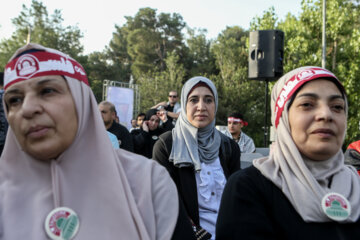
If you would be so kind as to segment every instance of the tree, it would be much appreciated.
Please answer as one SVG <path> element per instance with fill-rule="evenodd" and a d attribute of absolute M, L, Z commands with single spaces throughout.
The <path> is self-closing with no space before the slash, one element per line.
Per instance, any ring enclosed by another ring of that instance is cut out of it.
<path fill-rule="evenodd" d="M 165 13 L 156 14 L 156 10 L 149 8 L 142 8 L 134 17 L 126 16 L 127 21 L 122 27 L 116 26 L 116 30 L 111 41 L 109 51 L 109 55 L 112 59 L 114 65 L 123 66 L 125 65 L 130 66 L 131 71 L 136 81 L 141 76 L 150 72 L 160 72 L 166 70 L 166 59 L 169 53 L 175 51 L 178 56 L 183 56 L 182 52 L 184 47 L 183 36 L 181 32 L 185 25 L 180 15 L 175 13 L 171 14 Z"/>
<path fill-rule="evenodd" d="M 53 14 L 50 17 L 45 6 L 40 2 L 33 0 L 29 9 L 23 4 L 23 9 L 18 17 L 12 19 L 12 23 L 16 26 L 16 30 L 9 39 L 2 40 L 0 43 L 0 64 L 3 69 L 7 62 L 15 51 L 20 47 L 26 44 L 27 35 L 30 26 L 31 32 L 31 41 L 45 46 L 59 50 L 66 53 L 76 59 L 83 52 L 83 47 L 80 43 L 80 39 L 82 38 L 82 34 L 77 26 L 69 26 L 65 27 L 61 25 L 63 20 L 60 10 L 55 10 Z"/>
<path fill-rule="evenodd" d="M 195 76 L 208 76 L 212 74 L 218 74 L 218 72 L 215 63 L 215 58 L 210 50 L 211 46 L 211 42 L 207 40 L 205 35 L 207 31 L 204 29 L 192 29 L 188 28 L 188 33 L 189 37 L 186 39 L 187 47 L 187 55 L 185 59 L 188 61 L 184 64 L 188 70 L 188 78 Z"/>
<path fill-rule="evenodd" d="M 174 90 L 180 93 L 183 83 L 185 75 L 185 70 L 182 64 L 179 62 L 180 58 L 175 52 L 171 52 L 168 56 L 165 61 L 167 66 L 167 70 L 160 72 L 150 72 L 139 77 L 138 82 L 140 86 L 141 100 L 141 111 L 146 111 L 158 103 L 164 101 L 167 97 L 169 91 Z"/>
<path fill-rule="evenodd" d="M 250 24 L 250 29 L 251 31 L 260 30 L 268 30 L 275 29 L 276 24 L 278 20 L 278 18 L 276 15 L 274 7 L 270 7 L 268 10 L 264 11 L 263 16 L 259 17 L 257 16 L 254 18 L 252 20 Z"/>

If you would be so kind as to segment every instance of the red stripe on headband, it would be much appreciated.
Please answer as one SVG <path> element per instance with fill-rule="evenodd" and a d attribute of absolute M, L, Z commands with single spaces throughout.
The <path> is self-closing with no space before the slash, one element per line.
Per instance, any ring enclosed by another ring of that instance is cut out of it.
<path fill-rule="evenodd" d="M 291 98 L 295 91 L 305 83 L 312 80 L 320 78 L 329 77 L 333 78 L 339 81 L 334 74 L 325 69 L 321 68 L 307 68 L 292 76 L 290 79 L 284 86 L 280 92 L 275 104 L 275 127 L 277 128 L 278 125 L 283 111 L 287 101 Z"/>
<path fill-rule="evenodd" d="M 76 79 L 85 83 L 89 85 L 87 77 L 85 72 L 83 68 L 79 63 L 74 60 L 69 58 L 64 55 L 42 51 L 35 52 L 26 54 L 14 59 L 6 65 L 5 69 L 4 78 L 4 89 L 17 82 L 40 76 L 53 75 L 64 75 Z"/>
<path fill-rule="evenodd" d="M 245 127 L 246 126 L 249 125 L 247 124 L 249 123 L 239 118 L 229 117 L 228 118 L 228 122 L 236 122 L 243 123 Z"/>

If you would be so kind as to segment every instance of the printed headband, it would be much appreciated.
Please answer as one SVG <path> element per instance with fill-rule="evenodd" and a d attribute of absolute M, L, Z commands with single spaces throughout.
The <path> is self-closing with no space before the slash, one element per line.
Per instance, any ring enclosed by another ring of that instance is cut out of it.
<path fill-rule="evenodd" d="M 229 117 L 228 118 L 228 122 L 236 122 L 243 123 L 245 127 L 246 126 L 249 125 L 247 124 L 249 123 L 239 118 Z"/>
<path fill-rule="evenodd" d="M 275 125 L 276 129 L 279 123 L 280 118 L 285 107 L 286 103 L 292 96 L 296 91 L 300 87 L 307 82 L 315 79 L 322 78 L 332 78 L 337 80 L 341 84 L 335 75 L 326 69 L 313 67 L 314 68 L 307 68 L 299 72 L 290 78 L 283 87 L 276 101 L 275 106 Z"/>
<path fill-rule="evenodd" d="M 7 64 L 5 68 L 4 79 L 4 89 L 17 82 L 40 76 L 53 75 L 64 75 L 76 79 L 85 83 L 88 85 L 88 80 L 85 72 L 83 68 L 79 63 L 72 59 L 64 55 L 61 55 L 44 51 L 38 51 L 22 55 L 19 57 L 14 59 Z"/>

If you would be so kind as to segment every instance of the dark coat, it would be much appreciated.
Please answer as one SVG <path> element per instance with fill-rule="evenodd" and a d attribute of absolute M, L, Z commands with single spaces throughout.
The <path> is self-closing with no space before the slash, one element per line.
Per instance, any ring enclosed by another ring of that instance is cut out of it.
<path fill-rule="evenodd" d="M 124 149 L 131 152 L 134 152 L 133 140 L 129 132 L 126 127 L 113 121 L 113 123 L 109 129 L 106 130 L 108 131 L 115 135 L 119 141 L 119 147 L 122 149 Z"/>
<path fill-rule="evenodd" d="M 299 239 L 314 240 L 324 239 L 329 240 L 356 240 L 360 239 L 360 218 L 356 223 L 344 224 L 332 221 L 324 223 L 306 223 L 296 211 L 290 202 L 280 189 L 269 180 L 262 175 L 259 170 L 252 166 L 232 175 L 225 187 L 223 194 L 216 226 L 216 239 L 221 240 L 243 239 L 246 240 L 295 240 Z"/>
<path fill-rule="evenodd" d="M 131 133 L 133 139 L 134 147 L 134 152 L 138 154 L 142 155 L 148 158 L 152 158 L 153 149 L 154 145 L 159 138 L 161 134 L 170 130 L 174 127 L 171 121 L 167 120 L 163 125 L 159 126 L 156 130 L 147 132 L 142 129 L 143 128 L 133 130 Z"/>
<path fill-rule="evenodd" d="M 173 163 L 169 161 L 169 157 L 172 147 L 172 132 L 168 132 L 160 136 L 160 138 L 154 146 L 153 155 L 153 159 L 157 161 L 162 165 L 167 168 L 178 189 L 180 197 L 190 218 L 193 220 L 196 225 L 199 225 L 199 211 L 197 193 L 197 188 L 195 175 L 195 171 L 193 167 L 183 167 L 181 168 L 175 167 Z M 221 144 L 219 154 L 220 162 L 226 178 L 227 180 L 231 174 L 240 169 L 240 152 L 239 147 L 236 142 L 221 133 Z"/>

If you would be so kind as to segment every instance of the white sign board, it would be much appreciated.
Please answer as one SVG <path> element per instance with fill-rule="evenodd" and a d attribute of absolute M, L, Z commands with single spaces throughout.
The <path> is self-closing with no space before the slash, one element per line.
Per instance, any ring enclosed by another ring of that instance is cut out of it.
<path fill-rule="evenodd" d="M 133 115 L 134 97 L 134 90 L 130 88 L 112 87 L 108 87 L 107 98 L 106 100 L 114 104 L 121 124 L 125 126 L 129 129 L 131 128 L 131 123 L 130 123 Z"/>

